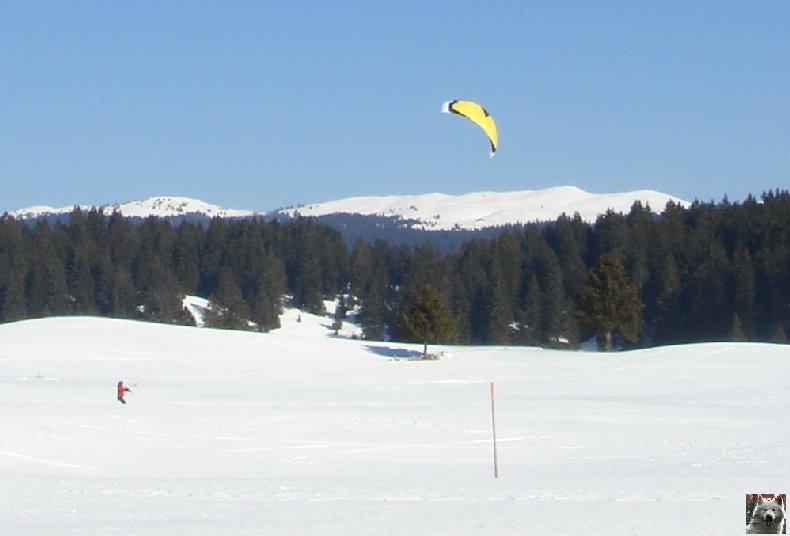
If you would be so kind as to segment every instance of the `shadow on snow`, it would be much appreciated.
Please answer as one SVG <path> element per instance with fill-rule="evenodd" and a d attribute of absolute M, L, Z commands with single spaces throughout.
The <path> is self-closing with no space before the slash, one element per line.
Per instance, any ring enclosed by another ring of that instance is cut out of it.
<path fill-rule="evenodd" d="M 384 345 L 382 346 L 369 344 L 365 346 L 366 350 L 374 354 L 384 357 L 396 359 L 417 359 L 422 358 L 422 352 L 420 351 L 394 347 Z"/>

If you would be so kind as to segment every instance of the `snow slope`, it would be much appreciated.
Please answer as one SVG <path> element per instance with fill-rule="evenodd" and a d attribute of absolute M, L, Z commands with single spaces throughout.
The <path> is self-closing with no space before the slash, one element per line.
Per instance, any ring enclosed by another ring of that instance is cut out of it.
<path fill-rule="evenodd" d="M 670 347 L 612 355 L 507 347 L 441 347 L 443 359 L 427 362 L 407 360 L 421 351 L 419 347 L 332 337 L 331 320 L 288 310 L 281 329 L 265 335 L 91 318 L 57 318 L 0 325 L 0 533 L 18 535 L 271 535 L 294 536 L 599 534 L 604 535 L 743 534 L 745 492 L 787 492 L 790 479 L 787 379 L 790 375 L 790 346 L 721 343 Z M 489 382 L 495 381 L 499 479 L 493 479 Z M 121 379 L 132 389 L 126 407 L 115 402 L 114 385 Z"/>
<path fill-rule="evenodd" d="M 572 186 L 565 186 L 538 190 L 529 190 L 509 192 L 479 192 L 456 196 L 438 193 L 406 196 L 356 197 L 323 203 L 316 203 L 281 211 L 289 215 L 318 216 L 336 213 L 353 213 L 367 215 L 392 216 L 421 221 L 414 227 L 431 230 L 473 229 L 510 224 L 555 220 L 564 213 L 569 216 L 579 213 L 583 220 L 591 222 L 609 209 L 627 214 L 636 200 L 656 211 L 661 213 L 669 200 L 685 206 L 688 202 L 660 192 L 649 190 L 607 194 L 593 194 Z"/>

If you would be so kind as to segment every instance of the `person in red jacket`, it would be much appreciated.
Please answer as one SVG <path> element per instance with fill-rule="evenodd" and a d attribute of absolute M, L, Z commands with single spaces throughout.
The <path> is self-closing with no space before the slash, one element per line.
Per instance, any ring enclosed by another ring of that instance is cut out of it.
<path fill-rule="evenodd" d="M 123 404 L 127 404 L 124 398 L 124 393 L 126 392 L 130 392 L 132 391 L 128 388 L 124 386 L 122 381 L 119 381 L 117 385 L 117 400 Z"/>

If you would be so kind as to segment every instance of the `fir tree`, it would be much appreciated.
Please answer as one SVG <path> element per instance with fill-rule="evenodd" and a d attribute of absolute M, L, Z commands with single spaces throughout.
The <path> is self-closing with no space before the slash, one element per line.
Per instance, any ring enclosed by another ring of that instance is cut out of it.
<path fill-rule="evenodd" d="M 8 322 L 27 319 L 25 297 L 25 288 L 24 275 L 20 270 L 15 270 L 4 273 L 0 282 L 0 315 L 0 319 L 4 322 Z"/>
<path fill-rule="evenodd" d="M 421 285 L 416 291 L 411 304 L 407 306 L 401 315 L 402 332 L 410 338 L 423 344 L 423 358 L 428 359 L 427 347 L 429 343 L 438 343 L 448 341 L 454 332 L 455 326 L 442 296 L 432 287 L 428 285 Z"/>
<path fill-rule="evenodd" d="M 541 342 L 548 346 L 565 346 L 576 339 L 576 324 L 573 316 L 571 303 L 564 290 L 562 270 L 556 255 L 544 242 L 537 249 L 534 260 L 535 271 L 538 275 L 541 291 L 541 302 L 540 306 L 541 314 Z"/>
<path fill-rule="evenodd" d="M 516 341 L 523 344 L 538 345 L 542 342 L 541 319 L 541 304 L 543 301 L 537 275 L 533 272 L 529 276 L 522 299 L 523 315 Z"/>
<path fill-rule="evenodd" d="M 136 309 L 139 315 L 144 319 L 156 322 L 173 323 L 182 323 L 184 318 L 183 311 L 182 295 L 173 281 L 173 274 L 166 269 L 158 255 L 144 248 L 138 261 L 135 277 L 135 287 L 138 292 L 138 305 Z M 124 303 L 128 301 L 127 289 L 121 287 L 118 298 Z M 120 272 L 118 282 L 124 284 L 126 275 Z"/>
<path fill-rule="evenodd" d="M 729 332 L 729 339 L 732 341 L 746 341 L 746 335 L 743 328 L 741 320 L 737 313 L 733 315 L 733 316 Z"/>
<path fill-rule="evenodd" d="M 206 318 L 206 324 L 212 327 L 243 330 L 250 329 L 250 323 L 251 314 L 249 309 L 242 297 L 241 291 L 237 284 L 232 271 L 229 267 L 225 266 L 219 269 L 217 288 L 209 300 L 209 313 Z"/>
<path fill-rule="evenodd" d="M 198 227 L 192 224 L 183 221 L 178 228 L 175 242 L 173 250 L 173 261 L 175 273 L 175 277 L 186 291 L 191 293 L 197 291 L 200 281 L 200 241 L 201 233 Z"/>
<path fill-rule="evenodd" d="M 619 257 L 613 254 L 604 254 L 590 271 L 577 301 L 577 316 L 581 324 L 593 330 L 599 342 L 599 348 L 605 351 L 611 351 L 613 339 L 616 335 L 627 341 L 637 341 L 641 326 L 641 313 L 643 306 L 639 300 L 635 287 L 629 280 Z"/>
<path fill-rule="evenodd" d="M 280 315 L 282 311 L 282 297 L 285 292 L 285 274 L 282 259 L 273 255 L 265 254 L 261 261 L 260 271 L 257 280 L 257 289 L 252 310 L 252 319 L 261 331 L 267 331 L 280 327 Z"/>
<path fill-rule="evenodd" d="M 224 259 L 226 247 L 227 228 L 224 220 L 219 217 L 214 217 L 209 224 L 204 234 L 200 251 L 200 281 L 198 289 L 199 294 L 203 296 L 210 296 L 215 290 L 218 283 L 218 275 Z"/>
<path fill-rule="evenodd" d="M 748 332 L 751 332 L 753 309 L 753 304 L 755 296 L 755 277 L 751 258 L 745 247 L 740 247 L 735 251 L 732 261 L 732 278 L 733 300 L 733 308 L 735 313 L 739 318 Z"/>
<path fill-rule="evenodd" d="M 645 320 L 648 325 L 649 339 L 651 343 L 667 343 L 678 342 L 680 338 L 677 323 L 683 316 L 683 311 L 679 308 L 681 279 L 675 256 L 669 247 L 657 244 L 651 256 L 651 263 L 650 276 L 644 290 L 645 297 Z"/>
<path fill-rule="evenodd" d="M 44 220 L 37 223 L 32 233 L 32 242 L 30 246 L 32 257 L 27 286 L 27 302 L 29 314 L 34 317 L 54 315 L 65 313 L 67 292 L 66 280 L 62 262 L 53 243 L 54 235 Z"/>
<path fill-rule="evenodd" d="M 783 344 L 787 344 L 788 341 L 785 328 L 779 325 L 777 325 L 774 333 L 771 339 L 771 342 Z"/>
<path fill-rule="evenodd" d="M 368 291 L 365 296 L 361 298 L 361 306 L 359 318 L 360 325 L 365 339 L 372 340 L 384 340 L 386 335 L 386 308 L 383 294 L 378 286 L 373 286 Z"/>
<path fill-rule="evenodd" d="M 586 269 L 583 258 L 583 251 L 579 244 L 579 236 L 583 234 L 579 229 L 586 227 L 578 215 L 572 220 L 563 214 L 553 225 L 547 227 L 545 234 L 546 241 L 555 253 L 562 268 L 564 288 L 567 296 L 576 296 L 586 276 Z"/>

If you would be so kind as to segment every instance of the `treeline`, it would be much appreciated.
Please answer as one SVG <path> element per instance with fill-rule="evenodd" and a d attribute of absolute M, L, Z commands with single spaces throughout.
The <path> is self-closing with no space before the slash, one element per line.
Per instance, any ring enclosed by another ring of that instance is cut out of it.
<path fill-rule="evenodd" d="M 346 284 L 348 261 L 346 249 L 339 232 L 304 219 L 281 225 L 277 221 L 213 219 L 207 226 L 186 222 L 176 225 L 153 217 L 136 224 L 115 212 L 108 216 L 97 210 L 84 212 L 76 208 L 66 221 L 51 224 L 42 219 L 33 226 L 9 217 L 0 218 L 0 322 L 58 315 L 98 315 L 119 318 L 137 318 L 160 322 L 189 324 L 193 321 L 183 308 L 183 296 L 190 295 L 208 296 L 214 306 L 208 322 L 217 327 L 268 330 L 279 326 L 283 295 L 290 292 L 294 304 L 312 312 L 323 309 L 323 296 L 330 296 Z"/>
<path fill-rule="evenodd" d="M 572 348 L 592 335 L 579 321 L 579 295 L 592 269 L 604 253 L 618 256 L 641 303 L 641 329 L 636 346 L 715 340 L 787 341 L 790 324 L 790 192 L 776 191 L 738 203 L 696 203 L 687 209 L 670 203 L 660 217 L 637 202 L 628 214 L 606 213 L 591 225 L 577 217 L 562 217 L 553 223 L 506 228 L 494 238 L 466 240 L 457 250 L 446 254 L 427 242 L 413 246 L 358 240 L 349 248 L 339 232 L 305 218 L 287 222 L 213 219 L 207 226 L 185 222 L 179 225 L 152 218 L 135 224 L 116 214 L 74 211 L 67 223 L 38 222 L 34 227 L 8 217 L 0 218 L 0 318 L 3 322 L 51 315 L 90 314 L 188 324 L 180 302 L 185 293 L 209 297 L 213 305 L 209 324 L 221 327 L 267 330 L 278 326 L 284 294 L 305 311 L 321 312 L 324 300 L 343 294 L 356 298 L 366 338 L 404 339 L 399 320 L 419 287 L 429 285 L 443 296 L 454 320 L 453 342 L 473 344 L 531 344 Z"/>
<path fill-rule="evenodd" d="M 504 230 L 496 239 L 467 241 L 457 253 L 443 256 L 426 244 L 407 251 L 378 242 L 371 247 L 358 242 L 352 250 L 354 286 L 366 305 L 362 317 L 366 332 L 378 337 L 397 326 L 397 313 L 417 284 L 428 283 L 445 295 L 457 320 L 456 341 L 475 344 L 536 344 L 546 346 L 572 346 L 594 334 L 579 325 L 578 297 L 592 267 L 603 254 L 612 253 L 620 258 L 643 306 L 639 346 L 701 341 L 724 340 L 786 341 L 790 324 L 790 193 L 770 192 L 759 201 L 751 197 L 742 204 L 720 203 L 696 203 L 688 209 L 670 203 L 660 217 L 637 202 L 628 214 L 606 213 L 590 226 L 577 217 L 562 217 L 552 224 Z"/>

